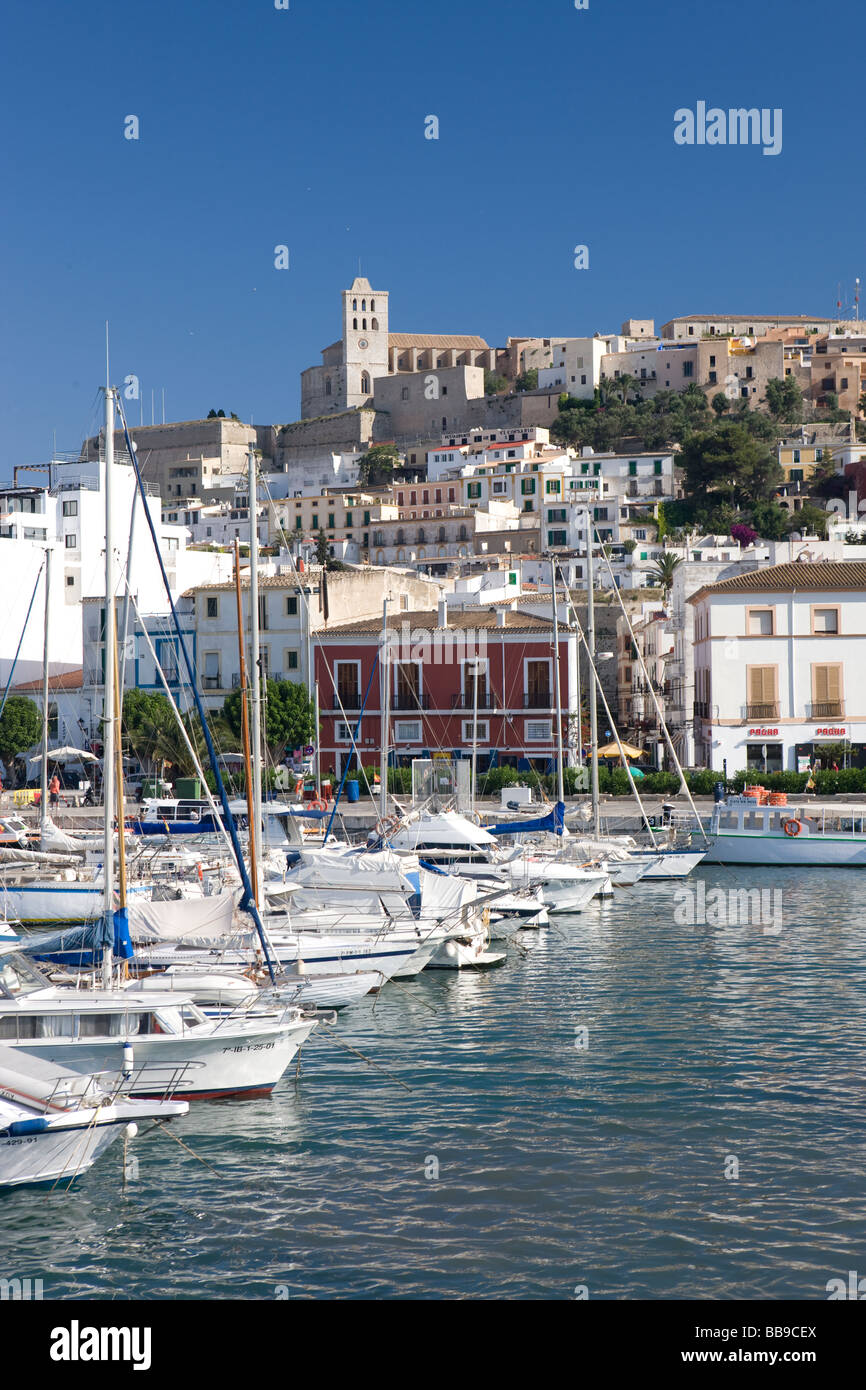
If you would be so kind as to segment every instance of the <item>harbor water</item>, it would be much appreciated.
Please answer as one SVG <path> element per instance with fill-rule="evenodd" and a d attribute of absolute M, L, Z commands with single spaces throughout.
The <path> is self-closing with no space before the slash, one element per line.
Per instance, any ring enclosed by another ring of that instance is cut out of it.
<path fill-rule="evenodd" d="M 827 1281 L 866 1267 L 864 1183 L 866 988 L 865 876 L 855 871 L 699 870 L 685 883 L 644 883 L 509 943 L 507 965 L 493 972 L 426 973 L 413 982 L 396 983 L 340 1016 L 336 1029 L 320 1028 L 304 1049 L 299 1078 L 293 1069 L 269 1100 L 196 1104 L 170 1131 L 139 1135 L 124 1161 L 121 1144 L 68 1192 L 21 1188 L 0 1195 L 0 1273 L 43 1280 L 44 1298 L 272 1298 L 825 1299 Z M 763 888 L 775 915 L 744 923 L 708 910 L 720 889 Z"/>

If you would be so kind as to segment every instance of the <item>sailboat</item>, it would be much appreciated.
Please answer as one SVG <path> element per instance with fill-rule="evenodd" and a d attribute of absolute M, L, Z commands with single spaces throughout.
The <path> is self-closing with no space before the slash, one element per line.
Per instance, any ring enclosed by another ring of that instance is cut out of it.
<path fill-rule="evenodd" d="M 129 1094 L 149 1096 L 176 1089 L 189 1098 L 270 1093 L 318 1021 L 317 1016 L 278 1001 L 272 1009 L 241 1010 L 225 1018 L 207 1019 L 189 996 L 140 992 L 122 988 L 133 951 L 129 933 L 123 835 L 117 837 L 118 871 L 115 875 L 115 791 L 119 826 L 123 824 L 122 778 L 118 777 L 120 750 L 117 737 L 120 703 L 116 648 L 115 573 L 113 543 L 112 489 L 115 389 L 105 384 L 105 610 L 103 888 L 103 912 L 92 941 L 101 956 L 102 987 L 74 989 L 53 984 L 19 953 L 0 956 L 0 1040 L 55 1064 L 60 1063 L 78 1071 L 110 1073 L 118 1086 L 125 1077 Z M 171 598 L 164 567 L 159 556 L 164 582 Z M 145 509 L 155 543 L 152 519 Z M 134 461 L 139 488 L 142 479 Z M 127 431 L 127 446 L 134 459 Z"/>

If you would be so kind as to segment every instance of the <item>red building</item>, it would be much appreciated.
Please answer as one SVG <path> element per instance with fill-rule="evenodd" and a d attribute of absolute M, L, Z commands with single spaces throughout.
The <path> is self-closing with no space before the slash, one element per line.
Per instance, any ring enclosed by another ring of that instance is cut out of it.
<path fill-rule="evenodd" d="M 552 620 L 502 607 L 450 611 L 441 602 L 438 611 L 404 612 L 389 616 L 387 652 L 390 692 L 390 747 L 398 765 L 438 752 L 471 757 L 477 665 L 478 770 L 498 764 L 552 771 L 556 751 L 553 634 Z M 321 713 L 321 766 L 340 774 L 347 764 L 378 765 L 381 746 L 383 632 L 381 619 L 340 625 L 317 633 L 316 667 Z M 576 640 L 560 632 L 560 680 L 564 743 L 567 748 L 569 643 Z M 352 756 L 352 737 L 356 740 L 357 756 Z M 363 706 L 360 729 L 355 729 Z"/>

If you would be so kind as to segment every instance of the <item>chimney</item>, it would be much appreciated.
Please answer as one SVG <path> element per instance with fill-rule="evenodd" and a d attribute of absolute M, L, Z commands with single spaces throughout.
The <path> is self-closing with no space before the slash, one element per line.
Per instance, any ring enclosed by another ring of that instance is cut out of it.
<path fill-rule="evenodd" d="M 437 628 L 447 628 L 448 624 L 448 606 L 445 597 L 438 599 L 438 613 Z"/>
<path fill-rule="evenodd" d="M 503 606 L 496 609 L 496 625 L 500 628 L 505 628 L 507 621 L 507 609 Z"/>

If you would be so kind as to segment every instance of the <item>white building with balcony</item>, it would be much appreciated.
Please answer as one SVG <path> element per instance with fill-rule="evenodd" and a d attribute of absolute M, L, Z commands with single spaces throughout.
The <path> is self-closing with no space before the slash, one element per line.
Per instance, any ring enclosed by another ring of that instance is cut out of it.
<path fill-rule="evenodd" d="M 866 562 L 787 563 L 733 576 L 698 589 L 688 601 L 694 615 L 694 724 L 697 761 L 718 770 L 726 760 L 729 774 L 747 767 L 755 772 L 803 769 L 808 761 L 820 758 L 829 745 L 848 745 L 851 759 L 860 765 L 866 755 Z"/>

